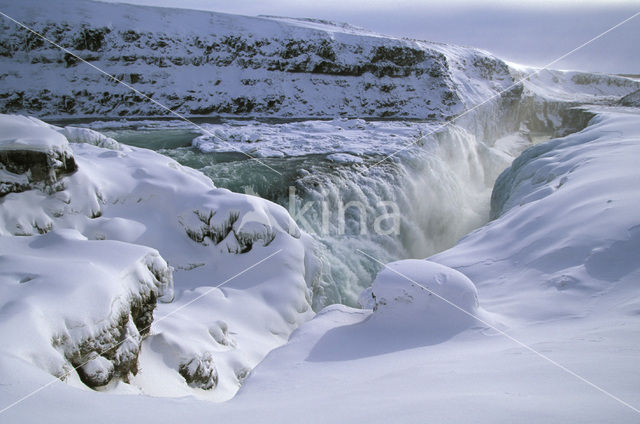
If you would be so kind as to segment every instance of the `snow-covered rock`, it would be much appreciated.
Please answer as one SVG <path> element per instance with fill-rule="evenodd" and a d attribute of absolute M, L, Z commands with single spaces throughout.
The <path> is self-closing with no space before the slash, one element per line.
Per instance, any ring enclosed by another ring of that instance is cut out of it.
<path fill-rule="evenodd" d="M 141 338 L 149 333 L 157 298 L 172 287 L 172 276 L 170 268 L 154 249 L 115 241 L 90 241 L 75 230 L 65 229 L 38 236 L 21 237 L 11 236 L 0 237 L 0 279 L 3 345 L 1 354 L 10 355 L 21 352 L 26 361 L 62 379 L 77 379 L 74 368 L 84 383 L 92 387 L 105 385 L 115 376 L 127 382 L 138 370 L 138 360 Z"/>
<path fill-rule="evenodd" d="M 34 190 L 6 194 L 0 204 L 0 237 L 9 266 L 5 269 L 12 287 L 33 269 L 35 247 L 49 267 L 41 278 L 62 281 L 70 294 L 78 284 L 85 292 L 77 291 L 72 316 L 59 311 L 64 325 L 76 329 L 75 323 L 103 323 L 85 336 L 65 337 L 63 323 L 49 332 L 61 335 L 61 345 L 74 368 L 84 363 L 79 369 L 83 382 L 97 386 L 112 379 L 129 382 L 134 391 L 162 396 L 195 394 L 217 400 L 232 397 L 247 374 L 270 350 L 285 342 L 290 332 L 311 316 L 311 286 L 317 282 L 319 268 L 311 239 L 298 228 L 284 208 L 259 198 L 216 189 L 209 178 L 152 151 L 114 144 L 87 129 L 60 129 L 30 118 L 22 129 L 52 143 L 59 143 L 71 151 L 79 169 L 64 178 L 64 187 L 53 193 Z M 123 314 L 115 310 L 111 319 L 95 305 L 111 305 L 120 292 L 109 286 L 111 280 L 128 282 L 117 262 L 110 263 L 120 257 L 138 258 L 140 252 L 156 252 L 158 263 L 140 259 L 154 279 L 142 278 L 148 285 L 155 281 L 153 295 L 135 295 L 142 289 L 129 288 L 131 301 Z M 49 344 L 53 335 L 37 331 L 17 345 L 39 353 L 43 369 L 60 376 L 65 363 Z M 43 293 L 28 312 L 36 316 L 65 303 L 63 289 L 60 300 L 50 299 Z M 8 128 L 27 119 L 19 116 L 1 116 Z M 74 233 L 79 240 L 55 243 L 65 231 Z M 42 324 L 42 320 L 16 316 L 7 311 L 7 321 L 30 320 Z M 99 353 L 125 338 L 129 341 L 107 354 Z M 156 298 L 166 303 L 160 303 L 151 319 Z M 108 277 L 91 277 L 104 271 Z M 27 244 L 23 250 L 17 249 L 21 242 Z M 74 251 L 64 248 L 73 243 Z M 60 263 L 58 276 L 54 264 Z M 63 134 L 70 134 L 69 144 Z M 162 258 L 174 268 L 173 273 Z M 175 280 L 175 296 L 171 282 Z M 113 371 L 104 359 L 113 364 Z"/>
<path fill-rule="evenodd" d="M 377 276 L 372 285 L 371 295 L 374 300 L 373 309 L 373 319 L 380 322 L 386 321 L 395 326 L 409 326 L 423 329 L 425 331 L 445 331 L 452 329 L 458 330 L 474 322 L 474 318 L 462 312 L 460 308 L 472 316 L 478 315 L 478 306 L 477 291 L 473 283 L 465 275 L 451 268 L 429 261 L 412 259 L 387 264 Z"/>
<path fill-rule="evenodd" d="M 76 171 L 77 167 L 66 138 L 52 131 L 48 125 L 38 120 L 22 116 L 16 117 L 0 115 L 0 126 L 4 130 L 0 136 L 0 197 L 12 192 L 20 192 L 34 188 L 51 192 L 58 191 L 64 187 L 59 179 Z"/>

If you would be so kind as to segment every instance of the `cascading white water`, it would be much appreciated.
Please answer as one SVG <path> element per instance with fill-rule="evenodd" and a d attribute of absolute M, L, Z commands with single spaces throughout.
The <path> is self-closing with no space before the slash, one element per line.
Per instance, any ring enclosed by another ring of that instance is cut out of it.
<path fill-rule="evenodd" d="M 385 155 L 347 155 L 348 159 L 336 160 L 336 154 L 315 154 L 278 158 L 261 158 L 259 162 L 251 160 L 238 160 L 237 153 L 228 161 L 222 158 L 230 153 L 217 153 L 218 163 L 201 166 L 202 154 L 189 149 L 166 151 L 180 161 L 200 168 L 220 186 L 268 198 L 286 207 L 302 229 L 311 234 L 317 240 L 318 254 L 323 263 L 322 277 L 314 289 L 314 308 L 319 309 L 328 304 L 337 303 L 356 305 L 359 294 L 371 283 L 380 267 L 357 251 L 364 251 L 384 262 L 407 258 L 424 258 L 450 247 L 462 236 L 485 223 L 489 217 L 489 200 L 493 183 L 499 174 L 528 142 L 525 137 L 517 136 L 505 139 L 494 148 L 460 126 L 451 125 L 435 135 L 410 139 L 411 146 L 385 160 Z M 282 175 L 277 175 L 267 167 L 278 170 Z"/>
<path fill-rule="evenodd" d="M 366 163 L 337 167 L 327 174 L 311 173 L 296 181 L 296 207 L 288 206 L 294 215 L 310 204 L 304 216 L 297 221 L 318 240 L 320 255 L 325 266 L 320 286 L 314 288 L 314 306 L 318 308 L 331 303 L 356 304 L 360 292 L 370 284 L 379 269 L 378 265 L 357 251 L 362 250 L 384 262 L 405 258 L 423 258 L 452 246 L 463 235 L 485 223 L 489 216 L 489 200 L 493 183 L 501 171 L 510 164 L 511 157 L 476 140 L 475 136 L 461 128 L 452 126 L 445 133 L 429 139 L 423 146 L 410 149 L 367 170 Z"/>

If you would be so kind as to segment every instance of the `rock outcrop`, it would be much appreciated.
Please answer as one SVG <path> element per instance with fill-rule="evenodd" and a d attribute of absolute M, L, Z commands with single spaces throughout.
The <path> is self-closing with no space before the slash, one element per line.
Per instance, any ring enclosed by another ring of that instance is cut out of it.
<path fill-rule="evenodd" d="M 62 189 L 61 178 L 76 171 L 77 167 L 66 138 L 61 135 L 53 137 L 46 124 L 24 117 L 14 117 L 0 116 L 0 126 L 4 127 L 0 138 L 0 198 L 10 193 L 17 193 L 32 189 L 48 190 L 50 192 Z"/>

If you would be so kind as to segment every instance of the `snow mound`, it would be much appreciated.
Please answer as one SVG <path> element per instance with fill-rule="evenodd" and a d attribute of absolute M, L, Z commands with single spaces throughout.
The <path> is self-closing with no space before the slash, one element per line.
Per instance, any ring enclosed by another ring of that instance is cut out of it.
<path fill-rule="evenodd" d="M 479 307 L 477 290 L 472 281 L 460 272 L 446 266 L 431 261 L 410 259 L 390 263 L 378 274 L 371 287 L 363 292 L 359 301 L 365 307 L 370 306 L 373 311 L 360 311 L 355 323 L 330 329 L 319 338 L 309 353 L 307 360 L 313 362 L 342 361 L 382 355 L 409 349 L 440 344 L 460 333 L 479 324 L 478 318 L 486 324 L 489 319 L 488 314 Z M 314 319 L 334 311 L 334 306 L 328 306 Z"/>
<path fill-rule="evenodd" d="M 465 275 L 451 268 L 429 261 L 411 259 L 389 263 L 377 276 L 372 285 L 373 310 L 375 319 L 386 320 L 395 320 L 394 324 L 406 325 L 406 324 L 422 326 L 433 329 L 452 326 L 457 327 L 473 322 L 473 318 L 461 312 L 460 308 L 472 315 L 478 314 L 478 303 L 476 286 Z"/>
<path fill-rule="evenodd" d="M 114 241 L 89 241 L 76 230 L 59 230 L 42 236 L 20 237 L 0 237 L 0 332 L 3 336 L 2 353 L 10 355 L 17 351 L 28 362 L 55 376 L 73 381 L 79 379 L 90 387 L 106 385 L 114 376 L 126 381 L 137 372 L 141 338 L 149 332 L 157 298 L 167 294 L 173 287 L 171 270 L 155 249 Z M 78 375 L 72 370 L 78 366 Z"/>

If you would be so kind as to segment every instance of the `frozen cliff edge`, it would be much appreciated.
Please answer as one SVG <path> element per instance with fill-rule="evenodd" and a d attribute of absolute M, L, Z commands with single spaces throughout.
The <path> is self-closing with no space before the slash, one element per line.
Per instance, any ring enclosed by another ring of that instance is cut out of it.
<path fill-rule="evenodd" d="M 128 382 L 138 371 L 138 359 L 141 341 L 149 332 L 158 297 L 168 294 L 173 285 L 171 269 L 154 249 L 113 241 L 90 241 L 75 230 L 59 230 L 40 236 L 12 237 L 0 237 L 0 249 L 2 304 L 1 308 L 3 344 L 2 355 L 14 355 L 19 351 L 24 360 L 64 380 L 77 381 L 78 375 L 82 382 L 91 387 L 104 386 L 115 378 Z"/>
<path fill-rule="evenodd" d="M 175 111 L 188 116 L 232 115 L 282 117 L 397 117 L 442 120 L 453 116 L 506 89 L 524 75 L 485 51 L 436 43 L 388 37 L 347 26 L 315 21 L 262 17 L 255 18 L 200 11 L 158 8 L 75 0 L 63 0 L 54 9 L 41 7 L 41 0 L 26 0 L 19 3 L 3 1 L 2 10 L 62 46 Z M 87 116 L 101 117 L 167 115 L 167 111 L 12 22 L 3 19 L 0 23 L 0 61 L 3 71 L 0 75 L 0 111 L 52 117 Z M 562 86 L 608 85 L 608 95 L 622 96 L 639 87 L 627 78 L 574 72 L 549 75 L 542 82 L 556 87 L 546 91 L 554 96 L 563 91 Z M 507 102 L 520 97 L 523 88 L 519 85 L 499 96 L 499 101 Z"/>
<path fill-rule="evenodd" d="M 16 351 L 30 352 L 27 361 L 58 377 L 70 372 L 71 380 L 78 381 L 72 368 L 79 366 L 80 380 L 92 387 L 106 385 L 109 389 L 163 396 L 196 395 L 219 401 L 231 397 L 247 375 L 267 352 L 285 342 L 290 332 L 313 315 L 309 304 L 319 265 L 314 256 L 312 243 L 281 207 L 261 199 L 218 189 L 203 175 L 151 151 L 124 146 L 91 130 L 71 127 L 58 128 L 29 117 L 1 115 L 0 126 L 4 135 L 0 149 L 24 147 L 27 140 L 32 151 L 62 152 L 77 165 L 74 172 L 58 176 L 55 190 L 43 189 L 40 183 L 26 183 L 22 191 L 6 193 L 0 200 L 0 249 L 2 292 L 3 334 L 11 335 L 12 341 L 4 344 L 4 355 L 14 355 Z M 0 174 L 0 180 L 20 177 L 9 169 Z M 27 337 L 20 329 L 26 325 L 34 328 Z"/>

